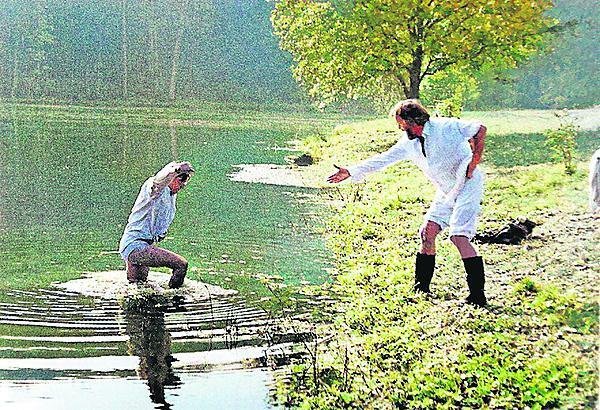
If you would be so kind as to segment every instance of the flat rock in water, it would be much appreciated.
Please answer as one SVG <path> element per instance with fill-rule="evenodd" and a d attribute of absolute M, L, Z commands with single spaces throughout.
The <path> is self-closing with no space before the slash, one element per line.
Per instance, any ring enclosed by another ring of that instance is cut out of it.
<path fill-rule="evenodd" d="M 230 180 L 240 182 L 264 183 L 264 184 L 288 186 L 301 187 L 317 187 L 311 180 L 295 167 L 287 165 L 263 164 L 243 164 L 234 166 L 239 170 L 229 175 Z"/>
<path fill-rule="evenodd" d="M 127 280 L 125 271 L 106 271 L 104 272 L 85 272 L 82 278 L 73 280 L 67 282 L 55 284 L 55 287 L 87 296 L 109 299 L 116 299 L 121 296 L 125 296 L 139 293 L 141 289 L 151 289 L 158 294 L 186 296 L 193 300 L 205 300 L 211 297 L 238 294 L 235 290 L 227 289 L 186 278 L 182 287 L 176 290 L 168 288 L 168 282 L 170 278 L 171 274 L 150 271 L 148 277 L 148 282 L 144 284 L 129 284 Z"/>

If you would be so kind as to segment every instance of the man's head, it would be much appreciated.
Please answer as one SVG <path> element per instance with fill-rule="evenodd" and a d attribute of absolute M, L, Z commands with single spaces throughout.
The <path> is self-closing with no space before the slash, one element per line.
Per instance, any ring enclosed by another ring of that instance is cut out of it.
<path fill-rule="evenodd" d="M 186 186 L 188 182 L 192 175 L 195 171 L 189 162 L 182 162 L 178 164 L 176 169 L 177 175 L 168 185 L 171 191 L 171 194 L 175 194 L 181 190 L 182 188 Z"/>
<path fill-rule="evenodd" d="M 168 185 L 170 189 L 172 194 L 176 194 L 178 192 L 187 185 L 187 183 L 191 177 L 191 174 L 183 173 L 184 174 L 180 174 L 175 178 L 173 179 L 169 185 Z"/>
<path fill-rule="evenodd" d="M 406 132 L 410 140 L 422 135 L 422 130 L 426 122 L 429 120 L 430 116 L 426 109 L 415 99 L 409 99 L 398 102 L 392 109 L 390 113 L 394 115 L 399 128 Z"/>

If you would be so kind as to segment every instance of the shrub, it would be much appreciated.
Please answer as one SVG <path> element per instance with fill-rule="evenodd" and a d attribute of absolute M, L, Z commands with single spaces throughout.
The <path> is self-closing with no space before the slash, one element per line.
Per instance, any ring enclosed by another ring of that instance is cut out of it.
<path fill-rule="evenodd" d="M 565 168 L 565 173 L 569 175 L 573 174 L 575 171 L 575 165 L 573 159 L 576 147 L 577 127 L 573 122 L 567 119 L 566 114 L 557 114 L 556 115 L 561 118 L 562 122 L 558 129 L 549 129 L 543 132 L 546 137 L 546 144 L 553 153 L 556 160 L 562 161 Z"/>

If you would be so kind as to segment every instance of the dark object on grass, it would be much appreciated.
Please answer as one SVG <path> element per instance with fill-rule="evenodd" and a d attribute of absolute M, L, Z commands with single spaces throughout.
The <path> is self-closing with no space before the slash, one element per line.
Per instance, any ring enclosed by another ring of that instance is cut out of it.
<path fill-rule="evenodd" d="M 528 219 L 523 220 L 517 220 L 509 223 L 503 227 L 496 233 L 486 233 L 475 236 L 475 240 L 481 243 L 508 244 L 513 245 L 520 244 L 522 240 L 528 237 L 532 232 L 534 227 L 539 225 Z"/>
<path fill-rule="evenodd" d="M 307 166 L 312 165 L 314 161 L 312 157 L 311 156 L 306 154 L 302 154 L 302 155 L 294 159 L 293 163 L 299 166 Z"/>

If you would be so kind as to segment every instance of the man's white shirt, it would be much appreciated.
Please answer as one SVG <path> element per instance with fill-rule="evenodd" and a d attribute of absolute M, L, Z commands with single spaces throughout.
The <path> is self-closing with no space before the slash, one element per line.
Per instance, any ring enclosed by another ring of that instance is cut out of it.
<path fill-rule="evenodd" d="M 154 176 L 147 179 L 141 188 L 135 203 L 132 209 L 119 246 L 119 252 L 124 260 L 135 250 L 144 248 L 149 245 L 143 240 L 148 240 L 156 242 L 165 235 L 174 218 L 176 210 L 176 194 L 171 194 L 168 185 L 177 174 L 177 163 L 172 162 L 167 165 Z"/>
<path fill-rule="evenodd" d="M 348 168 L 352 181 L 361 182 L 366 174 L 381 170 L 402 160 L 411 160 L 419 167 L 433 184 L 446 196 L 448 201 L 452 201 L 460 191 L 465 184 L 467 168 L 473 157 L 472 149 L 468 141 L 476 135 L 482 124 L 477 121 L 468 121 L 452 118 L 432 118 L 425 125 L 423 130 L 425 157 L 422 151 L 421 142 L 417 139 L 409 140 L 405 134 L 396 144 L 386 151 Z M 483 178 L 477 168 L 472 177 L 478 179 Z"/>

